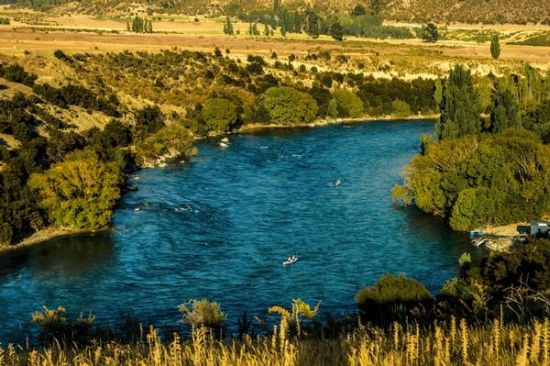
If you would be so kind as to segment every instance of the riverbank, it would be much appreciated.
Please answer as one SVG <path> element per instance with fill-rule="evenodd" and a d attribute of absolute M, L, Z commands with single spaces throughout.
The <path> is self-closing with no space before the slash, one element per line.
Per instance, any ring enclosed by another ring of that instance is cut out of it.
<path fill-rule="evenodd" d="M 333 125 L 339 125 L 361 123 L 368 123 L 382 121 L 393 122 L 423 120 L 434 120 L 439 118 L 439 114 L 432 114 L 428 115 L 416 115 L 401 117 L 390 115 L 375 117 L 348 118 L 326 119 L 317 120 L 310 123 L 296 123 L 291 125 L 285 124 L 269 123 L 271 124 L 257 123 L 253 123 L 245 124 L 238 129 L 233 133 L 245 133 L 256 132 L 264 130 L 277 129 L 308 128 L 312 128 L 323 127 Z"/>

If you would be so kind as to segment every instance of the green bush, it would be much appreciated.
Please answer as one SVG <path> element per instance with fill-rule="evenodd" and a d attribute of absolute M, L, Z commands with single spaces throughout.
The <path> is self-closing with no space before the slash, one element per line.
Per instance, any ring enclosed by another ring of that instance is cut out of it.
<path fill-rule="evenodd" d="M 395 116 L 400 117 L 408 117 L 412 115 L 412 113 L 410 107 L 407 102 L 398 99 L 392 102 L 392 104 L 393 112 Z"/>
<path fill-rule="evenodd" d="M 387 274 L 381 278 L 374 286 L 365 288 L 359 291 L 356 296 L 356 300 L 364 318 L 370 320 L 390 321 L 393 320 L 403 320 L 410 315 L 410 311 L 414 308 L 420 308 L 431 304 L 435 300 L 430 292 L 421 284 L 415 280 L 408 278 L 403 275 L 396 276 L 391 274 Z"/>
<path fill-rule="evenodd" d="M 357 118 L 363 116 L 364 110 L 364 105 L 360 98 L 356 96 L 353 92 L 344 89 L 340 89 L 333 92 L 333 96 L 337 103 L 338 117 L 348 118 L 346 117 Z"/>
<path fill-rule="evenodd" d="M 202 110 L 202 116 L 210 131 L 226 132 L 230 131 L 235 126 L 238 121 L 238 116 L 235 104 L 227 99 L 221 98 L 211 98 L 206 101 Z"/>
<path fill-rule="evenodd" d="M 316 118 L 318 110 L 317 103 L 310 94 L 302 92 L 290 87 L 274 87 L 267 90 L 260 98 L 261 106 L 266 110 L 269 115 L 271 122 L 280 123 L 287 125 L 295 123 L 306 123 L 311 122 Z"/>

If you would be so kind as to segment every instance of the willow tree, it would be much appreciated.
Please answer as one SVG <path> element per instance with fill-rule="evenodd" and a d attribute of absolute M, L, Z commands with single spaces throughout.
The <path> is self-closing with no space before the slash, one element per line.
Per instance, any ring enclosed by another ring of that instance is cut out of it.
<path fill-rule="evenodd" d="M 114 207 L 121 194 L 120 188 L 122 181 L 121 167 L 117 163 L 101 161 L 94 151 L 87 149 L 77 151 L 67 155 L 64 161 L 54 165 L 43 173 L 32 175 L 28 183 L 29 187 L 38 193 L 39 199 L 38 205 L 46 211 L 51 222 L 58 227 L 68 227 L 76 229 L 96 229 L 106 226 L 110 221 Z"/>

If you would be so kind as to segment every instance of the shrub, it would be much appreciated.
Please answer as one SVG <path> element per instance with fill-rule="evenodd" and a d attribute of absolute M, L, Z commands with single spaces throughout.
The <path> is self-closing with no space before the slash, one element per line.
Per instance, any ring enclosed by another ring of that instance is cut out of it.
<path fill-rule="evenodd" d="M 431 304 L 435 300 L 430 293 L 424 286 L 415 280 L 408 278 L 403 275 L 396 276 L 389 274 L 382 277 L 374 286 L 365 288 L 359 291 L 356 296 L 356 300 L 361 311 L 365 319 L 386 321 L 395 320 L 401 320 L 410 315 L 410 311 L 414 308 L 420 308 Z"/>
<path fill-rule="evenodd" d="M 223 323 L 225 322 L 226 316 L 218 303 L 208 301 L 207 299 L 198 300 L 194 299 L 185 304 L 181 304 L 178 309 L 183 316 L 184 322 L 193 327 L 203 327 L 208 329 L 217 334 L 221 331 Z"/>
<path fill-rule="evenodd" d="M 8 66 L 0 66 L 0 76 L 5 78 L 6 80 L 14 82 L 19 83 L 32 87 L 37 79 L 36 75 L 26 72 L 22 66 L 18 64 L 12 64 Z"/>
<path fill-rule="evenodd" d="M 70 57 L 61 50 L 57 50 L 55 51 L 54 52 L 54 57 L 55 57 L 60 60 L 63 61 L 67 62 L 72 61 L 71 57 Z"/>
<path fill-rule="evenodd" d="M 295 123 L 311 122 L 316 118 L 318 110 L 317 103 L 311 95 L 299 91 L 290 87 L 274 87 L 267 90 L 260 98 L 260 103 L 268 113 L 272 122 L 280 123 L 288 125 Z"/>
<path fill-rule="evenodd" d="M 410 107 L 407 102 L 398 99 L 392 102 L 392 104 L 393 112 L 395 116 L 400 117 L 406 117 L 411 116 L 412 113 Z"/>
<path fill-rule="evenodd" d="M 333 92 L 333 96 L 337 103 L 337 108 L 339 117 L 347 117 L 358 118 L 362 116 L 364 111 L 364 105 L 360 98 L 358 98 L 353 92 L 344 89 L 340 89 Z"/>

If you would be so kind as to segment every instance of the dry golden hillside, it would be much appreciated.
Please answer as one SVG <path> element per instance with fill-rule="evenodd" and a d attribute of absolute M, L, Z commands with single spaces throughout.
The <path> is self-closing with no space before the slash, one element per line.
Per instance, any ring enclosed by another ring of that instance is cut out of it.
<path fill-rule="evenodd" d="M 14 4 L 64 12 L 75 12 L 98 15 L 124 15 L 135 12 L 160 13 L 173 13 L 193 15 L 198 14 L 224 14 L 230 9 L 233 14 L 240 12 L 249 13 L 253 11 L 272 9 L 276 2 L 291 10 L 303 10 L 309 7 L 325 12 L 340 11 L 348 12 L 358 5 L 362 5 L 369 11 L 380 11 L 387 19 L 425 22 L 427 21 L 477 23 L 533 23 L 550 24 L 550 5 L 548 0 L 437 0 L 278 0 L 31 0 L 0 0 L 0 4 Z"/>

